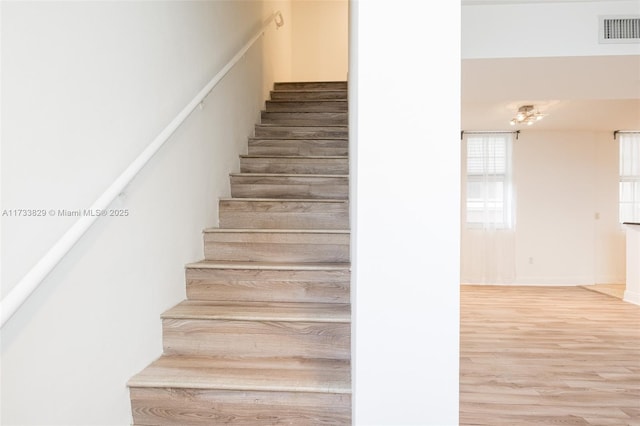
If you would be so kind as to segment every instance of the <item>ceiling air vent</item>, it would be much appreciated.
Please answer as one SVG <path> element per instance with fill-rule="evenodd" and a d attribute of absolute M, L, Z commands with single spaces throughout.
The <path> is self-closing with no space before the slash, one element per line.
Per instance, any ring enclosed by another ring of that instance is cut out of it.
<path fill-rule="evenodd" d="M 600 43 L 640 43 L 640 17 L 634 16 L 604 16 L 600 18 L 600 30 L 599 39 Z"/>

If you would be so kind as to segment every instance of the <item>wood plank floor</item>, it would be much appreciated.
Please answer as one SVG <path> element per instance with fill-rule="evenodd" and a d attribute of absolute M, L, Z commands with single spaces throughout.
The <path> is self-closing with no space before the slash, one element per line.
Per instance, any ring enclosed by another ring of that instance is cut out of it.
<path fill-rule="evenodd" d="M 460 415 L 460 425 L 599 425 L 640 426 L 640 307 L 603 294 L 577 287 L 461 286 Z"/>
<path fill-rule="evenodd" d="M 619 299 L 623 299 L 626 286 L 625 284 L 594 284 L 592 285 L 580 286 L 583 288 L 601 293 L 606 294 L 613 297 L 617 297 Z"/>

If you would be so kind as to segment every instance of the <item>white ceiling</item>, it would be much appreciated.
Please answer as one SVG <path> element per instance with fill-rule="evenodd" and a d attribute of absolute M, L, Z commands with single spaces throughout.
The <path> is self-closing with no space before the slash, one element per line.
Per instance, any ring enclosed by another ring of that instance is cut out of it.
<path fill-rule="evenodd" d="M 461 4 L 464 6 L 471 5 L 481 5 L 492 4 L 490 5 L 517 4 L 530 3 L 534 4 L 547 3 L 574 3 L 581 2 L 579 3 L 600 2 L 614 2 L 620 0 L 461 0 Z"/>
<path fill-rule="evenodd" d="M 520 105 L 534 104 L 547 117 L 527 129 L 552 130 L 586 130 L 607 131 L 640 129 L 640 55 L 622 56 L 569 57 L 496 59 L 467 59 L 462 61 L 462 130 L 501 130 L 514 128 L 508 124 Z"/>

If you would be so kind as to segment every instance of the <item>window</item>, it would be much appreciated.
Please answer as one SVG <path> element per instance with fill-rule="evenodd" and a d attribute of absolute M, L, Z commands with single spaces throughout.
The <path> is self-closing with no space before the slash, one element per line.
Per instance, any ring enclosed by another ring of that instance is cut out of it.
<path fill-rule="evenodd" d="M 619 218 L 620 222 L 640 222 L 640 132 L 636 132 L 622 133 L 618 133 L 619 141 L 619 168 L 620 172 L 619 189 Z"/>
<path fill-rule="evenodd" d="M 466 139 L 466 223 L 471 227 L 477 227 L 487 229 L 510 229 L 513 225 L 513 204 L 511 174 L 511 155 L 512 133 L 479 133 L 468 135 Z"/>

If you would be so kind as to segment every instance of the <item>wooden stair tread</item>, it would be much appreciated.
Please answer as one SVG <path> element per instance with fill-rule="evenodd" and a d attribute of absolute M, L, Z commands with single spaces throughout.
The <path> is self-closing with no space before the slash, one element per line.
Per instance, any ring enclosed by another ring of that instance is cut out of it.
<path fill-rule="evenodd" d="M 254 137 L 263 138 L 265 137 L 270 138 L 301 139 L 343 139 L 348 138 L 348 127 L 344 125 L 313 125 L 304 122 L 294 123 L 289 122 L 287 123 L 261 124 L 254 127 Z"/>
<path fill-rule="evenodd" d="M 270 136 L 266 137 L 257 137 L 249 138 L 248 145 L 248 154 L 304 156 L 309 155 L 323 156 L 328 155 L 348 155 L 349 151 L 349 142 L 348 138 L 325 138 L 321 139 L 303 138 L 293 138 L 289 137 L 280 139 Z"/>
<path fill-rule="evenodd" d="M 320 143 L 327 142 L 334 143 L 337 141 L 347 141 L 348 143 L 348 138 L 325 138 L 321 139 L 311 138 L 302 139 L 294 138 L 288 138 L 266 137 L 260 137 L 252 136 L 248 138 L 249 142 L 264 141 L 280 142 L 284 142 L 299 143 L 303 141 L 308 141 L 314 143 Z"/>
<path fill-rule="evenodd" d="M 349 100 L 343 99 L 304 99 L 288 100 L 274 99 L 270 99 L 265 102 L 276 104 L 281 103 L 340 103 L 347 104 Z M 304 111 L 299 111 L 302 112 Z"/>
<path fill-rule="evenodd" d="M 235 177 L 311 177 L 334 178 L 348 178 L 350 175 L 342 174 L 316 174 L 294 173 L 230 173 L 230 176 Z"/>
<path fill-rule="evenodd" d="M 265 101 L 265 111 L 270 112 L 300 112 L 304 111 L 313 112 L 344 112 L 348 111 L 348 101 L 343 99 L 308 99 L 286 100 L 275 99 Z"/>
<path fill-rule="evenodd" d="M 349 95 L 347 90 L 335 89 L 337 90 L 278 90 L 270 92 L 270 99 L 274 100 L 277 99 L 348 99 Z"/>
<path fill-rule="evenodd" d="M 247 155 L 240 155 L 240 158 L 270 159 L 290 159 L 298 161 L 301 160 L 328 160 L 333 159 L 344 160 L 348 159 L 348 156 L 302 156 L 280 155 L 251 155 L 245 154 Z"/>
<path fill-rule="evenodd" d="M 212 261 L 202 260 L 200 261 L 187 264 L 185 268 L 192 269 L 238 269 L 261 270 L 307 271 L 324 270 L 349 270 L 351 266 L 349 262 L 317 263 L 305 263 L 295 262 L 291 263 L 281 262 L 257 262 L 235 261 Z"/>
<path fill-rule="evenodd" d="M 262 111 L 259 125 L 266 126 L 270 125 L 275 126 L 309 126 L 318 127 L 322 126 L 327 127 L 348 126 L 348 112 L 311 112 L 307 111 L 299 112 L 285 112 Z"/>
<path fill-rule="evenodd" d="M 318 81 L 280 81 L 274 82 L 274 90 L 281 90 L 284 88 L 293 88 L 302 87 L 309 88 L 311 87 L 316 88 L 319 90 L 335 90 L 335 86 L 347 89 L 348 82 L 344 80 L 322 80 Z"/>
<path fill-rule="evenodd" d="M 311 203 L 337 203 L 344 204 L 350 201 L 343 199 L 325 199 L 303 198 L 292 198 L 288 199 L 274 198 L 246 198 L 228 197 L 224 197 L 219 199 L 220 201 L 229 202 L 237 201 L 240 202 L 271 202 L 286 203 L 290 202 Z"/>
<path fill-rule="evenodd" d="M 299 135 L 297 136 L 292 134 L 282 137 L 276 137 L 272 135 L 263 135 L 251 137 L 248 142 L 263 141 L 267 141 L 265 140 L 274 141 L 285 142 L 289 141 L 293 143 L 301 143 L 306 141 L 314 143 L 331 142 L 338 142 L 343 141 L 348 142 L 348 137 L 346 136 L 343 137 L 338 135 L 334 136 L 323 135 L 320 137 L 314 137 L 303 135 Z"/>
<path fill-rule="evenodd" d="M 207 228 L 202 231 L 205 233 L 244 233 L 267 234 L 271 233 L 284 234 L 350 234 L 350 230 L 318 229 L 250 229 L 252 228 L 245 229 L 223 228 Z"/>
<path fill-rule="evenodd" d="M 346 99 L 302 99 L 293 101 L 294 102 L 343 102 L 345 103 L 350 102 Z M 272 99 L 268 99 L 267 102 L 293 102 L 289 100 Z"/>
<path fill-rule="evenodd" d="M 344 360 L 289 358 L 229 358 L 198 356 L 163 355 L 128 381 L 128 387 L 166 387 L 175 388 L 262 391 L 336 393 L 351 394 L 350 373 L 350 361 Z"/>
<path fill-rule="evenodd" d="M 318 112 L 306 111 L 292 112 L 294 111 L 286 112 L 270 112 L 265 110 L 261 110 L 261 116 L 282 117 L 288 117 L 299 116 L 303 117 L 326 118 L 348 118 L 348 112 L 340 111 L 342 112 Z M 337 125 L 344 126 L 348 126 L 348 122 L 344 124 L 334 124 Z M 320 126 L 320 124 L 315 124 L 312 126 Z M 264 123 L 256 123 L 259 124 L 266 124 Z"/>
<path fill-rule="evenodd" d="M 260 127 L 269 128 L 280 127 L 289 129 L 294 128 L 300 128 L 306 130 L 313 129 L 313 128 L 321 130 L 327 128 L 332 128 L 330 129 L 339 128 L 347 130 L 349 126 L 345 124 L 291 124 L 269 123 L 261 123 L 254 126 L 260 128 Z M 309 114 L 314 114 L 316 113 L 310 112 L 306 112 Z"/>
<path fill-rule="evenodd" d="M 302 92 L 340 92 L 347 93 L 348 89 L 329 88 L 329 89 L 312 88 L 292 89 L 288 89 L 280 88 L 282 89 L 272 90 L 275 92 L 283 92 L 288 93 L 293 92 L 291 93 Z"/>
<path fill-rule="evenodd" d="M 350 304 L 317 303 L 305 302 L 300 303 L 292 302 L 254 302 L 184 300 L 177 305 L 164 312 L 161 317 L 165 319 L 191 319 L 245 321 L 262 321 L 342 323 L 350 323 Z"/>
<path fill-rule="evenodd" d="M 268 123 L 262 123 L 260 124 L 256 124 L 253 128 L 259 128 L 263 127 L 266 128 L 281 127 L 289 130 L 298 128 L 302 130 L 309 130 L 314 129 L 318 130 L 329 129 L 336 130 L 334 129 L 348 130 L 349 126 L 345 124 L 290 124 Z"/>

